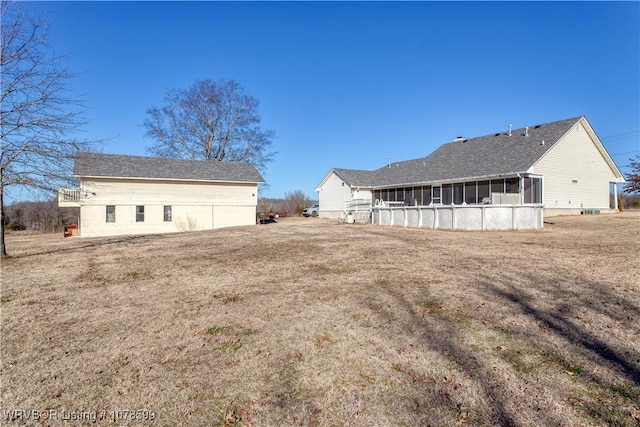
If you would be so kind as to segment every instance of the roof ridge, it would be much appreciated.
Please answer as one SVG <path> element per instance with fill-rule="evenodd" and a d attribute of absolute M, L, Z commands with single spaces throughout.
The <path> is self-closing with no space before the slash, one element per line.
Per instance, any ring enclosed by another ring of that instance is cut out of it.
<path fill-rule="evenodd" d="M 372 171 L 354 170 L 344 169 L 344 171 L 353 171 L 352 175 L 343 178 L 353 185 L 367 182 L 372 187 L 382 187 L 415 183 L 444 181 L 466 177 L 522 173 L 530 169 L 540 157 L 565 135 L 570 128 L 586 117 L 583 115 L 575 117 L 519 128 L 511 129 L 511 137 L 507 130 L 491 134 L 443 143 L 427 156 L 393 162 Z"/>
<path fill-rule="evenodd" d="M 518 130 L 529 128 L 529 129 L 540 128 L 540 127 L 563 122 L 570 122 L 568 121 L 576 122 L 586 116 L 582 115 L 581 116 L 573 117 L 565 119 L 557 120 L 550 122 L 544 123 L 540 123 L 532 125 L 524 126 L 510 129 L 512 133 Z M 503 134 L 507 135 L 509 131 L 506 130 L 475 137 L 467 138 L 464 139 L 465 141 L 492 136 L 497 136 Z M 458 142 L 456 141 L 449 141 L 452 142 Z"/>
<path fill-rule="evenodd" d="M 247 162 L 235 161 L 220 160 L 214 159 L 209 160 L 195 159 L 190 159 L 171 157 L 149 156 L 126 154 L 122 154 L 106 153 L 86 151 L 82 152 L 78 151 L 75 156 L 80 156 L 95 155 L 107 157 L 125 157 L 135 159 L 157 160 L 174 161 L 197 162 L 217 164 L 251 164 Z"/>
<path fill-rule="evenodd" d="M 94 152 L 78 152 L 75 157 L 74 172 L 76 176 L 108 177 L 115 178 L 183 180 L 230 182 L 266 182 L 253 164 L 247 162 L 227 161 L 212 161 L 163 157 L 155 157 L 121 154 L 110 154 Z"/>

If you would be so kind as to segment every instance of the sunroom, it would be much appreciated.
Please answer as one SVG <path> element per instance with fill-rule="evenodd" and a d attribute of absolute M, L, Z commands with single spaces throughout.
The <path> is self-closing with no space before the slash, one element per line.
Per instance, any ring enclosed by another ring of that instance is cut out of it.
<path fill-rule="evenodd" d="M 377 206 L 417 206 L 450 205 L 516 205 L 541 204 L 543 200 L 543 189 L 542 176 L 526 174 L 491 177 L 482 177 L 473 179 L 444 181 L 411 186 L 397 186 L 386 188 L 377 188 L 372 190 L 372 205 Z"/>

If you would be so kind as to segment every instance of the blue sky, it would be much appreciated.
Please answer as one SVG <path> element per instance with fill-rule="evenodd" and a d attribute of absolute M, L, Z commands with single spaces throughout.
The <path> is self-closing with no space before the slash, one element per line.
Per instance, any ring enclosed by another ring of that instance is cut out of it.
<path fill-rule="evenodd" d="M 73 81 L 73 92 L 87 102 L 89 124 L 79 138 L 109 139 L 102 150 L 107 153 L 143 155 L 151 141 L 145 138 L 142 124 L 149 106 L 160 106 L 167 89 L 189 87 L 197 78 L 234 79 L 259 100 L 263 128 L 277 132 L 273 147 L 278 153 L 264 175 L 270 187 L 259 195 L 282 198 L 286 192 L 299 189 L 315 198 L 315 187 L 332 167 L 375 170 L 388 162 L 423 157 L 456 136 L 473 137 L 506 130 L 510 123 L 516 128 L 585 115 L 620 168 L 626 172 L 629 159 L 640 152 L 640 2 L 29 2 L 26 6 L 34 12 L 48 11 L 50 26 L 50 39 L 55 50 L 72 54 L 66 66 L 80 75 Z"/>

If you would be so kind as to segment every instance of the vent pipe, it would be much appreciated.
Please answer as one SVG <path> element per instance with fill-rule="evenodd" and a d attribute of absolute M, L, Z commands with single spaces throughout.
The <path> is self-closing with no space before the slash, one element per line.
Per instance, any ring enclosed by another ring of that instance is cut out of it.
<path fill-rule="evenodd" d="M 392 157 L 388 156 L 388 168 L 391 168 L 391 158 Z"/>
<path fill-rule="evenodd" d="M 545 141 L 543 139 L 540 145 L 543 146 L 545 145 Z"/>
<path fill-rule="evenodd" d="M 512 136 L 512 124 L 509 124 L 508 136 Z"/>
<path fill-rule="evenodd" d="M 525 137 L 528 137 L 529 135 L 529 127 L 527 127 L 529 126 L 525 127 Z"/>

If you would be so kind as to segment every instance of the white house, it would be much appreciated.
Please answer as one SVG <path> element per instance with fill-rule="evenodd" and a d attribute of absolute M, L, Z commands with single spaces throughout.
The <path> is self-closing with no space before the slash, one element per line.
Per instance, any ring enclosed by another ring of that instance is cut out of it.
<path fill-rule="evenodd" d="M 79 178 L 80 188 L 59 190 L 59 206 L 80 206 L 79 235 L 85 237 L 159 233 L 210 229 L 256 224 L 257 184 L 265 181 L 253 165 L 245 163 L 204 161 L 90 153 L 79 153 L 75 158 L 74 175 Z"/>
<path fill-rule="evenodd" d="M 321 217 L 337 218 L 347 211 L 370 208 L 378 203 L 387 206 L 537 205 L 544 206 L 544 215 L 576 214 L 617 209 L 617 198 L 613 197 L 614 206 L 610 206 L 610 192 L 616 193 L 616 184 L 625 182 L 623 177 L 586 118 L 584 116 L 517 129 L 512 129 L 476 138 L 458 138 L 441 146 L 431 154 L 423 158 L 393 163 L 372 171 L 333 168 L 317 186 Z"/>

